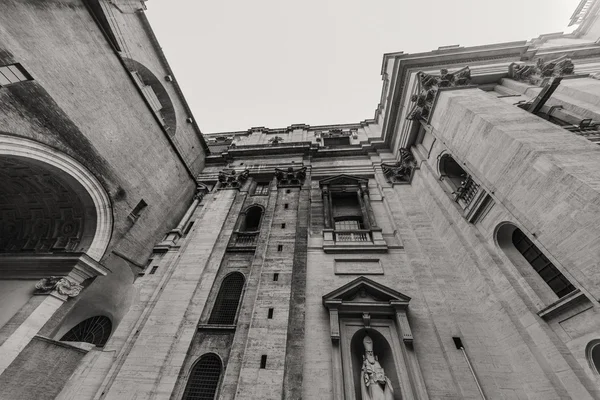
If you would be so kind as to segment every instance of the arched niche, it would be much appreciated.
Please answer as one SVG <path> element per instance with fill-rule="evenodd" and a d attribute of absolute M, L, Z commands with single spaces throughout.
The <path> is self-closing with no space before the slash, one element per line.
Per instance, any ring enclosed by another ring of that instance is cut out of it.
<path fill-rule="evenodd" d="M 164 125 L 170 136 L 175 135 L 177 126 L 176 112 L 172 101 L 161 81 L 152 71 L 138 61 L 124 57 L 123 60 L 128 69 L 144 93 L 147 87 L 150 88 L 160 104 L 160 107 L 153 104 L 153 99 L 147 98 L 153 108 L 159 115 L 163 119 Z M 152 96 L 152 93 L 145 93 L 145 95 Z"/>
<path fill-rule="evenodd" d="M 598 376 L 600 375 L 600 339 L 594 339 L 587 344 L 585 352 L 588 363 L 590 368 L 595 375 Z"/>
<path fill-rule="evenodd" d="M 364 350 L 363 339 L 368 335 L 373 341 L 373 352 L 377 357 L 380 364 L 383 368 L 387 377 L 390 379 L 396 399 L 400 399 L 401 390 L 398 378 L 398 372 L 396 368 L 396 363 L 393 356 L 393 351 L 387 339 L 376 329 L 361 328 L 352 337 L 350 345 L 354 383 L 354 387 L 356 399 L 361 399 L 361 389 L 360 385 L 363 362 L 362 354 L 364 354 Z"/>

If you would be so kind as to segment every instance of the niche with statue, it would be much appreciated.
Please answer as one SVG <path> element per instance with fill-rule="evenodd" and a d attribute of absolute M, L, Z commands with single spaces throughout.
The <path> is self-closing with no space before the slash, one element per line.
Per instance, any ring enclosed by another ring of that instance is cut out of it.
<path fill-rule="evenodd" d="M 334 400 L 397 400 L 428 399 L 415 352 L 413 348 L 413 338 L 407 315 L 410 298 L 381 284 L 364 277 L 360 277 L 323 297 L 323 303 L 329 312 L 332 344 Z"/>

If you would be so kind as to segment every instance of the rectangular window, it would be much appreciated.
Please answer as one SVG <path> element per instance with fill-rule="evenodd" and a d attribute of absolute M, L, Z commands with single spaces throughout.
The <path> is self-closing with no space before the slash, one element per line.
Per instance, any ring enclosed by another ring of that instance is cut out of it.
<path fill-rule="evenodd" d="M 266 368 L 267 356 L 268 355 L 262 355 L 261 358 L 260 367 L 261 369 L 265 369 Z"/>
<path fill-rule="evenodd" d="M 142 199 L 138 203 L 134 209 L 133 209 L 129 215 L 129 218 L 133 220 L 135 222 L 140 216 L 143 210 L 147 207 L 147 203 Z"/>
<path fill-rule="evenodd" d="M 278 245 L 277 251 L 280 252 L 284 251 L 283 250 L 283 245 L 279 244 L 281 245 Z"/>
<path fill-rule="evenodd" d="M 281 226 L 282 229 L 285 229 L 286 228 L 286 224 L 284 223 L 282 223 Z"/>
<path fill-rule="evenodd" d="M 13 65 L 0 66 L 0 86 L 2 86 L 25 81 L 33 79 L 20 64 L 11 64 Z"/>
<path fill-rule="evenodd" d="M 349 135 L 344 137 L 338 137 L 324 138 L 324 145 L 327 146 L 349 146 L 350 144 L 350 139 Z"/>
<path fill-rule="evenodd" d="M 268 319 L 272 319 L 273 317 L 274 310 L 273 308 L 269 308 L 268 311 Z"/>
<path fill-rule="evenodd" d="M 273 281 L 278 281 L 279 275 L 279 273 L 274 273 L 273 276 Z"/>
<path fill-rule="evenodd" d="M 284 204 L 284 209 L 288 209 L 289 208 L 289 204 L 287 203 Z"/>
<path fill-rule="evenodd" d="M 155 274 L 158 268 L 158 266 L 153 266 L 150 272 L 148 273 L 151 274 Z"/>
<path fill-rule="evenodd" d="M 254 195 L 267 195 L 269 194 L 270 184 L 268 183 L 257 183 L 254 193 Z"/>

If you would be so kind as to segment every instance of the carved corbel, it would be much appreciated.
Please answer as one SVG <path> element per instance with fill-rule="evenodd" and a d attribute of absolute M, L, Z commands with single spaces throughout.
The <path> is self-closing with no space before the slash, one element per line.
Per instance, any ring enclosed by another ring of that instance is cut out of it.
<path fill-rule="evenodd" d="M 49 294 L 55 291 L 59 294 L 63 296 L 72 297 L 76 297 L 83 290 L 83 286 L 75 283 L 64 277 L 52 276 L 48 278 L 43 278 L 35 284 L 35 294 Z"/>
<path fill-rule="evenodd" d="M 411 100 L 414 104 L 413 109 L 408 113 L 407 120 L 428 120 L 433 103 L 437 93 L 440 88 L 446 88 L 466 86 L 470 84 L 471 78 L 469 66 L 450 73 L 447 69 L 440 69 L 440 75 L 433 75 L 420 71 L 416 74 L 419 86 L 418 93 L 412 95 Z"/>
<path fill-rule="evenodd" d="M 365 328 L 370 328 L 371 317 L 370 313 L 363 313 L 362 316 L 363 324 Z"/>
<path fill-rule="evenodd" d="M 542 58 L 538 59 L 535 65 L 514 63 L 510 64 L 509 69 L 509 77 L 514 80 L 525 82 L 540 86 L 544 85 L 547 80 L 552 77 L 561 77 L 575 74 L 574 73 L 574 65 L 571 59 L 566 56 L 563 56 L 556 59 L 548 61 L 544 61 Z"/>
<path fill-rule="evenodd" d="M 400 149 L 400 160 L 395 163 L 382 163 L 382 170 L 387 181 L 392 184 L 395 183 L 409 183 L 416 165 L 416 161 L 411 152 L 407 149 Z"/>
<path fill-rule="evenodd" d="M 236 172 L 236 171 L 232 169 L 230 170 L 223 170 L 219 172 L 218 179 L 221 189 L 234 188 L 240 188 L 243 184 L 249 177 L 249 171 L 250 170 L 246 169 L 240 172 Z"/>
<path fill-rule="evenodd" d="M 307 167 L 303 167 L 296 169 L 292 167 L 288 167 L 286 170 L 275 168 L 275 176 L 279 187 L 294 186 L 301 186 L 305 180 L 306 176 Z"/>

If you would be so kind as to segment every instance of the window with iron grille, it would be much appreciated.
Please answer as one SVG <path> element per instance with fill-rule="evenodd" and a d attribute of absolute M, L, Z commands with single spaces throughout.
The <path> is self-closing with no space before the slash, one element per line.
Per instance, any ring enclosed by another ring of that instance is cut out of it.
<path fill-rule="evenodd" d="M 254 195 L 268 195 L 270 186 L 269 183 L 259 183 L 261 182 L 257 183 L 254 193 Z"/>
<path fill-rule="evenodd" d="M 226 276 L 222 283 L 218 294 L 211 314 L 208 323 L 210 324 L 233 325 L 235 322 L 237 311 L 245 280 L 243 275 L 237 271 Z"/>
<path fill-rule="evenodd" d="M 112 324 L 110 319 L 105 316 L 94 316 L 81 322 L 66 333 L 60 340 L 61 341 L 84 342 L 93 344 L 99 347 L 101 347 L 105 345 L 109 338 L 112 330 Z"/>
<path fill-rule="evenodd" d="M 183 396 L 183 400 L 214 400 L 217 390 L 222 369 L 221 362 L 218 356 L 214 354 L 205 354 L 196 363 L 192 369 L 189 376 L 185 391 Z"/>
<path fill-rule="evenodd" d="M 523 256 L 534 269 L 543 279 L 559 298 L 563 297 L 576 289 L 567 279 L 535 245 L 520 229 L 515 229 L 512 235 L 512 242 L 515 247 Z"/>

